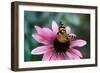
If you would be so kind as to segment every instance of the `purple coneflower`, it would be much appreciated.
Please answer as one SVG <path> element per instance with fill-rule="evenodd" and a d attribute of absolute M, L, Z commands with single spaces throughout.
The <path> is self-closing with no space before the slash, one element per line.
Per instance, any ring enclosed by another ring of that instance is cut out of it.
<path fill-rule="evenodd" d="M 80 51 L 74 48 L 75 47 L 81 47 L 85 45 L 86 45 L 86 41 L 81 39 L 75 40 L 72 39 L 76 37 L 77 36 L 73 33 L 71 33 L 71 28 L 69 26 L 65 27 L 64 26 L 62 23 L 59 28 L 57 24 L 54 20 L 52 23 L 52 29 L 46 28 L 42 28 L 38 26 L 35 26 L 35 28 L 37 32 L 37 34 L 32 34 L 32 37 L 37 41 L 40 43 L 45 44 L 42 46 L 40 46 L 32 50 L 31 53 L 33 55 L 39 55 L 43 54 L 43 58 L 42 59 L 43 61 L 58 60 L 64 60 L 77 59 L 81 59 L 79 58 L 83 57 Z"/>

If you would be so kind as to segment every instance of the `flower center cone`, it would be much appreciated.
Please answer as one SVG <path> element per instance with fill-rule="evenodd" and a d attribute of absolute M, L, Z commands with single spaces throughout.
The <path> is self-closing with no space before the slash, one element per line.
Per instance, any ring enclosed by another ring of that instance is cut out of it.
<path fill-rule="evenodd" d="M 57 53 L 64 53 L 69 49 L 70 41 L 67 41 L 63 43 L 58 41 L 57 38 L 54 40 L 54 48 Z"/>

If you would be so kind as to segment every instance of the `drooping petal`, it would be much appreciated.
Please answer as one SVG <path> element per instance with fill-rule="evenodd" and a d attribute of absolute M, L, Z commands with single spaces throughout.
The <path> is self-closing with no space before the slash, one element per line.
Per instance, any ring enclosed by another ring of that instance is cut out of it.
<path fill-rule="evenodd" d="M 76 50 L 77 49 L 70 48 L 69 50 L 78 56 L 83 57 L 80 51 Z"/>
<path fill-rule="evenodd" d="M 34 39 L 40 43 L 45 44 L 50 44 L 50 41 L 49 41 L 45 38 L 42 36 L 38 34 L 32 34 L 32 36 Z"/>
<path fill-rule="evenodd" d="M 66 29 L 67 34 L 70 34 L 71 33 L 71 29 L 68 25 L 65 29 Z"/>
<path fill-rule="evenodd" d="M 69 59 L 73 59 L 73 58 L 70 52 L 67 51 L 66 54 L 67 55 Z"/>
<path fill-rule="evenodd" d="M 56 22 L 54 20 L 52 23 L 52 29 L 55 35 L 57 34 L 58 30 L 58 26 Z"/>
<path fill-rule="evenodd" d="M 69 59 L 67 55 L 65 54 L 62 55 L 64 59 L 65 60 Z"/>
<path fill-rule="evenodd" d="M 72 52 L 70 51 L 68 51 L 67 54 L 70 59 L 80 59 L 80 57 Z"/>
<path fill-rule="evenodd" d="M 50 47 L 48 46 L 42 46 L 38 47 L 32 50 L 31 53 L 32 54 L 38 55 L 39 54 L 43 54 L 49 51 L 50 51 Z"/>
<path fill-rule="evenodd" d="M 71 47 L 81 47 L 87 44 L 88 43 L 84 40 L 74 40 L 76 41 L 71 41 L 70 44 Z"/>
<path fill-rule="evenodd" d="M 71 54 L 74 60 L 75 59 L 80 59 L 80 57 L 73 53 L 71 53 Z"/>
<path fill-rule="evenodd" d="M 67 60 L 68 58 L 66 54 L 60 54 L 54 53 L 51 58 L 51 60 Z"/>
<path fill-rule="evenodd" d="M 51 58 L 51 60 L 58 60 L 58 57 L 56 53 L 54 51 Z"/>
<path fill-rule="evenodd" d="M 65 60 L 65 56 L 62 54 L 58 54 L 57 57 L 58 60 Z"/>
<path fill-rule="evenodd" d="M 46 52 L 43 56 L 42 60 L 45 61 L 49 61 L 52 56 L 52 51 L 47 51 L 49 52 Z"/>

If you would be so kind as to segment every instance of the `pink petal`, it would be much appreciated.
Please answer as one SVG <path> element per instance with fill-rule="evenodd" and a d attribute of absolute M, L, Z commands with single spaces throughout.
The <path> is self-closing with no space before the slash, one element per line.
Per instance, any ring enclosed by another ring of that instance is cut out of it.
<path fill-rule="evenodd" d="M 70 52 L 67 51 L 66 54 L 67 55 L 69 59 L 73 59 L 73 58 Z"/>
<path fill-rule="evenodd" d="M 51 42 L 52 43 L 54 38 L 56 37 L 54 36 L 52 31 L 48 28 L 40 28 L 39 26 L 35 26 L 36 29 L 39 35 L 41 35 L 41 37 L 42 37 L 49 42 Z M 52 40 L 51 41 L 51 39 L 52 39 Z"/>
<path fill-rule="evenodd" d="M 58 26 L 56 22 L 54 20 L 52 23 L 52 29 L 55 35 L 57 34 L 58 30 Z"/>
<path fill-rule="evenodd" d="M 79 51 L 75 49 L 70 48 L 69 50 L 78 56 L 83 57 L 80 51 Z"/>
<path fill-rule="evenodd" d="M 66 53 L 68 54 L 66 55 L 68 55 L 70 59 L 79 59 L 81 58 L 72 52 L 70 51 Z"/>
<path fill-rule="evenodd" d="M 43 32 L 42 28 L 38 26 L 35 26 L 35 28 L 38 33 L 38 34 L 42 34 Z"/>
<path fill-rule="evenodd" d="M 53 52 L 53 54 L 51 58 L 51 60 L 59 60 L 57 54 L 58 53 Z"/>
<path fill-rule="evenodd" d="M 53 32 L 48 28 L 43 28 L 44 33 L 42 34 L 48 38 L 49 36 L 50 40 L 54 38 Z"/>
<path fill-rule="evenodd" d="M 47 38 L 49 36 L 47 35 L 43 35 L 45 34 L 49 34 L 50 35 L 51 34 L 52 36 L 50 29 L 48 28 L 42 28 L 38 26 L 35 26 L 35 30 L 36 29 L 38 34 L 42 36 Z"/>
<path fill-rule="evenodd" d="M 60 54 L 57 55 L 59 61 L 60 60 L 65 60 L 65 59 L 64 55 Z"/>
<path fill-rule="evenodd" d="M 60 54 L 54 53 L 51 58 L 51 60 L 67 60 L 68 58 L 66 54 Z"/>
<path fill-rule="evenodd" d="M 43 28 L 43 29 L 45 32 L 46 33 L 49 35 L 50 34 L 54 34 L 53 33 L 49 28 Z M 50 35 L 50 36 L 51 36 L 52 35 Z"/>
<path fill-rule="evenodd" d="M 74 60 L 75 59 L 80 59 L 80 57 L 75 54 L 71 53 L 71 54 Z"/>
<path fill-rule="evenodd" d="M 65 60 L 69 59 L 67 58 L 69 57 L 65 54 L 63 54 L 64 61 Z"/>
<path fill-rule="evenodd" d="M 73 47 L 81 47 L 87 44 L 87 42 L 83 40 L 74 40 L 76 41 L 71 41 L 70 46 Z"/>
<path fill-rule="evenodd" d="M 73 33 L 71 33 L 67 36 L 71 37 L 71 36 L 75 37 L 77 36 Z"/>
<path fill-rule="evenodd" d="M 68 25 L 65 29 L 66 29 L 67 34 L 70 34 L 71 33 L 71 29 Z"/>
<path fill-rule="evenodd" d="M 43 54 L 49 51 L 50 49 L 50 47 L 48 46 L 41 46 L 39 47 L 38 47 L 32 50 L 31 53 L 32 54 L 36 54 L 34 55 L 39 54 Z"/>
<path fill-rule="evenodd" d="M 43 59 L 41 60 L 45 61 L 49 61 L 52 55 L 52 51 L 50 51 L 46 52 L 43 56 Z"/>
<path fill-rule="evenodd" d="M 50 44 L 50 43 L 47 39 L 42 36 L 38 34 L 32 34 L 32 36 L 34 39 L 40 43 L 45 44 Z"/>

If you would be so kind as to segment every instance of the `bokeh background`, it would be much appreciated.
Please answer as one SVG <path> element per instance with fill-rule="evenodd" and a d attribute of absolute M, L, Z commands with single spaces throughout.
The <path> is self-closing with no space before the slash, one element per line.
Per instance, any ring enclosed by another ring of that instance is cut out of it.
<path fill-rule="evenodd" d="M 24 61 L 40 61 L 42 60 L 42 56 L 44 55 L 32 55 L 31 52 L 33 49 L 39 46 L 44 45 L 42 44 L 41 44 L 36 41 L 32 38 L 32 34 L 35 34 L 36 32 L 35 28 L 33 27 L 36 25 L 43 27 L 46 27 L 51 28 L 51 24 L 54 19 L 58 24 L 61 22 L 64 24 L 66 25 L 64 26 L 70 26 L 72 28 L 72 32 L 76 34 L 77 35 L 76 39 L 82 39 L 87 41 L 87 45 L 78 49 L 79 50 L 80 50 L 83 55 L 83 58 L 82 59 L 90 58 L 90 49 L 91 51 L 90 46 L 90 14 L 84 14 L 70 13 L 50 12 L 44 12 L 28 11 L 24 11 Z"/>

